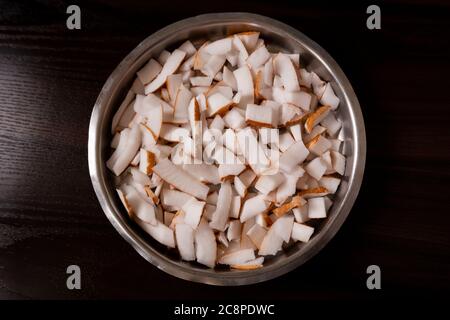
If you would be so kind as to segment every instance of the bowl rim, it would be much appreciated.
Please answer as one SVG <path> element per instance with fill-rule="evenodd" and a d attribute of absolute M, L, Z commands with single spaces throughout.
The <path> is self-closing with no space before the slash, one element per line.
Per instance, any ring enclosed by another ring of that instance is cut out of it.
<path fill-rule="evenodd" d="M 154 265 L 165 272 L 182 279 L 213 285 L 247 285 L 269 280 L 282 275 L 296 268 L 307 261 L 321 250 L 334 236 L 340 228 L 347 217 L 356 199 L 362 183 L 366 154 L 366 141 L 364 121 L 360 106 L 355 93 L 348 79 L 333 58 L 319 45 L 299 31 L 277 20 L 257 14 L 242 12 L 227 12 L 204 14 L 181 20 L 171 24 L 157 31 L 146 38 L 123 59 L 107 79 L 96 101 L 91 115 L 88 138 L 88 162 L 90 175 L 93 187 L 99 202 L 107 218 L 119 233 L 141 256 Z M 332 74 L 337 85 L 342 89 L 342 93 L 347 103 L 353 130 L 353 165 L 348 181 L 348 188 L 343 197 L 340 207 L 323 228 L 311 241 L 307 243 L 308 247 L 302 255 L 296 256 L 298 252 L 286 257 L 286 261 L 281 265 L 266 266 L 260 269 L 249 271 L 220 272 L 215 274 L 208 270 L 194 269 L 178 264 L 163 255 L 136 234 L 132 228 L 126 222 L 108 196 L 108 189 L 104 169 L 105 164 L 99 161 L 101 152 L 100 143 L 101 135 L 102 107 L 110 103 L 111 92 L 119 82 L 116 78 L 136 59 L 166 36 L 189 26 L 198 26 L 212 22 L 256 24 L 281 30 L 288 36 L 298 41 Z"/>

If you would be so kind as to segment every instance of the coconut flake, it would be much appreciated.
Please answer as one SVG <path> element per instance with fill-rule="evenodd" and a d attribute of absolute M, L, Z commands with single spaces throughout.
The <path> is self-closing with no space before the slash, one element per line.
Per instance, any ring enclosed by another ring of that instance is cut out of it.
<path fill-rule="evenodd" d="M 291 91 L 299 91 L 300 87 L 295 69 L 291 59 L 285 54 L 280 53 L 276 55 L 273 61 L 274 65 L 274 70 L 276 74 L 280 76 L 283 85 L 286 90 Z"/>
<path fill-rule="evenodd" d="M 149 83 L 161 72 L 162 68 L 162 67 L 156 60 L 152 59 L 150 59 L 147 64 L 136 73 L 141 83 L 145 85 Z"/>
<path fill-rule="evenodd" d="M 176 71 L 187 54 L 183 51 L 176 49 L 168 58 L 163 67 L 161 71 L 155 79 L 147 85 L 145 87 L 145 95 L 153 92 L 160 88 L 166 81 L 167 77 L 168 76 Z"/>
<path fill-rule="evenodd" d="M 308 242 L 314 232 L 314 228 L 303 224 L 295 223 L 293 224 L 292 233 L 292 239 L 303 242 Z"/>
<path fill-rule="evenodd" d="M 322 197 L 318 197 L 314 198 L 308 199 L 308 216 L 310 219 L 325 218 L 326 218 L 326 212 L 324 198 Z"/>
<path fill-rule="evenodd" d="M 217 246 L 216 241 L 213 230 L 209 226 L 206 220 L 202 219 L 195 233 L 194 240 L 195 238 L 196 259 L 198 263 L 205 265 L 211 268 L 214 268 L 216 260 L 217 252 Z"/>
<path fill-rule="evenodd" d="M 245 119 L 248 124 L 259 127 L 273 127 L 277 125 L 274 120 L 273 109 L 269 106 L 251 104 L 247 104 Z"/>
<path fill-rule="evenodd" d="M 123 136 L 124 142 L 123 144 L 118 146 L 106 164 L 109 169 L 118 177 L 126 168 L 134 158 L 140 146 L 141 142 L 141 134 L 139 128 L 136 124 L 132 129 L 123 129 L 126 130 L 130 130 L 129 133 Z"/>
<path fill-rule="evenodd" d="M 265 201 L 264 199 L 264 195 L 258 195 L 254 197 L 249 199 L 248 199 L 243 203 L 240 218 L 240 222 L 244 222 L 256 216 L 256 215 L 266 211 L 269 207 L 269 202 Z"/>
<path fill-rule="evenodd" d="M 206 202 L 202 201 L 198 201 L 197 199 L 193 198 L 192 198 L 185 203 L 184 203 L 181 209 L 185 213 L 185 217 L 184 219 L 185 223 L 189 225 L 193 228 L 196 229 L 200 221 Z"/>
<path fill-rule="evenodd" d="M 162 159 L 157 165 L 153 167 L 153 171 L 162 178 L 162 179 L 175 186 L 180 190 L 185 192 L 189 194 L 202 200 L 206 200 L 208 194 L 209 188 L 198 180 L 182 169 L 174 165 L 171 161 L 167 159 Z"/>
<path fill-rule="evenodd" d="M 237 87 L 241 97 L 238 105 L 240 108 L 244 108 L 250 103 L 254 103 L 254 88 L 252 76 L 250 71 L 247 66 L 243 66 L 233 72 L 237 83 Z"/>
<path fill-rule="evenodd" d="M 218 262 L 221 264 L 233 265 L 245 263 L 251 260 L 255 259 L 254 251 L 251 249 L 242 249 L 244 250 L 239 250 L 232 253 L 227 254 L 221 257 Z"/>
<path fill-rule="evenodd" d="M 188 261 L 194 261 L 195 259 L 194 235 L 194 230 L 190 225 L 180 223 L 175 225 L 175 236 L 178 249 L 183 260 Z"/>
<path fill-rule="evenodd" d="M 222 183 L 219 191 L 217 204 L 215 213 L 213 215 L 212 219 L 210 223 L 211 228 L 221 231 L 225 230 L 226 225 L 229 215 L 232 197 L 232 193 L 231 184 L 227 181 Z"/>

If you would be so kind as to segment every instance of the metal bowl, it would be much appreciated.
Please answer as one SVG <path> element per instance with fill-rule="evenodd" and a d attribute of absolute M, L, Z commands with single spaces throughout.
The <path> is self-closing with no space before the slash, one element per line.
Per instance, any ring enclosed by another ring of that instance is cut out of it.
<path fill-rule="evenodd" d="M 146 38 L 120 63 L 107 80 L 95 104 L 90 121 L 88 146 L 89 168 L 93 186 L 99 201 L 107 217 L 116 229 L 135 249 L 140 255 L 163 271 L 183 279 L 215 285 L 243 285 L 265 281 L 289 272 L 304 263 L 323 248 L 337 232 L 346 218 L 357 196 L 362 180 L 365 162 L 366 144 L 364 122 L 357 98 L 348 80 L 338 65 L 325 50 L 300 32 L 285 24 L 263 16 L 246 13 L 221 13 L 202 15 L 176 22 Z M 315 234 L 307 244 L 296 243 L 274 257 L 266 260 L 263 268 L 251 271 L 207 269 L 197 264 L 182 261 L 178 256 L 152 239 L 128 218 L 116 194 L 111 173 L 107 171 L 105 164 L 109 151 L 109 143 L 111 139 L 110 128 L 112 116 L 129 88 L 137 71 L 151 56 L 157 56 L 164 48 L 174 49 L 188 38 L 194 42 L 218 38 L 232 33 L 249 30 L 260 31 L 268 46 L 274 50 L 300 53 L 302 65 L 315 72 L 323 79 L 330 81 L 341 102 L 338 111 L 338 116 L 343 122 L 343 153 L 348 157 L 345 173 L 327 218 L 318 224 Z"/>

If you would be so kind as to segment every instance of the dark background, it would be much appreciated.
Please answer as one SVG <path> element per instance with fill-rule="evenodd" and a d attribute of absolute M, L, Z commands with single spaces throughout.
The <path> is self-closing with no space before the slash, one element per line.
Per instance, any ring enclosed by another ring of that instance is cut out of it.
<path fill-rule="evenodd" d="M 233 0 L 198 3 L 191 1 L 76 1 L 69 3 L 54 1 L 0 1 L 0 299 L 73 299 L 84 298 L 195 299 L 328 299 L 402 297 L 448 297 L 450 284 L 450 208 L 449 204 L 450 154 L 449 43 L 450 1 L 393 1 L 380 3 L 383 29 L 370 31 L 366 27 L 366 7 L 372 3 L 347 4 L 313 1 L 273 2 Z M 319 254 L 297 270 L 267 283 L 237 288 L 221 288 L 187 282 L 163 273 L 139 256 L 118 234 L 103 214 L 92 189 L 87 166 L 87 142 L 90 113 L 103 84 L 116 65 L 144 38 L 170 23 L 196 14 L 222 11 L 250 11 L 278 19 L 302 31 L 328 51 L 342 67 L 359 97 L 366 124 L 368 152 L 364 182 L 357 201 L 348 219 L 336 236 Z M 81 6 L 82 30 L 68 31 L 65 26 L 67 6 L 73 2 Z M 369 291 L 366 287 L 366 267 L 372 264 L 380 265 L 382 273 L 382 291 Z M 80 265 L 82 274 L 82 291 L 69 291 L 66 287 L 66 267 L 72 264 Z"/>

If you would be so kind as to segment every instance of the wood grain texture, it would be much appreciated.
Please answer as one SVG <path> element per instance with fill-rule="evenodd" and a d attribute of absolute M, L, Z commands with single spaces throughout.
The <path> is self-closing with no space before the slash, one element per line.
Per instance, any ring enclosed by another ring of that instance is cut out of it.
<path fill-rule="evenodd" d="M 79 298 L 202 299 L 251 298 L 268 299 L 302 299 L 371 298 L 405 296 L 437 296 L 448 292 L 450 285 L 450 208 L 448 199 L 450 192 L 450 113 L 448 79 L 450 72 L 449 20 L 450 6 L 447 1 L 396 1 L 382 5 L 382 31 L 370 31 L 365 28 L 366 5 L 317 4 L 281 1 L 272 2 L 248 1 L 205 2 L 187 6 L 184 1 L 176 1 L 168 8 L 165 2 L 115 1 L 82 1 L 82 30 L 70 31 L 65 28 L 65 9 L 69 3 L 58 1 L 0 1 L 0 299 L 75 299 Z M 144 38 L 160 28 L 180 19 L 202 13 L 217 11 L 249 11 L 273 17 L 289 24 L 303 32 L 324 47 L 339 63 L 353 85 L 361 104 L 366 124 L 368 147 L 365 177 L 359 197 L 347 221 L 329 245 L 308 263 L 287 275 L 266 283 L 238 288 L 220 288 L 186 282 L 163 273 L 141 258 L 118 234 L 105 217 L 93 192 L 87 167 L 87 138 L 90 113 L 103 83 L 119 61 Z M 378 264 L 382 271 L 382 291 L 372 293 L 365 288 L 366 266 Z M 82 291 L 66 290 L 66 266 L 76 264 L 82 268 Z"/>

